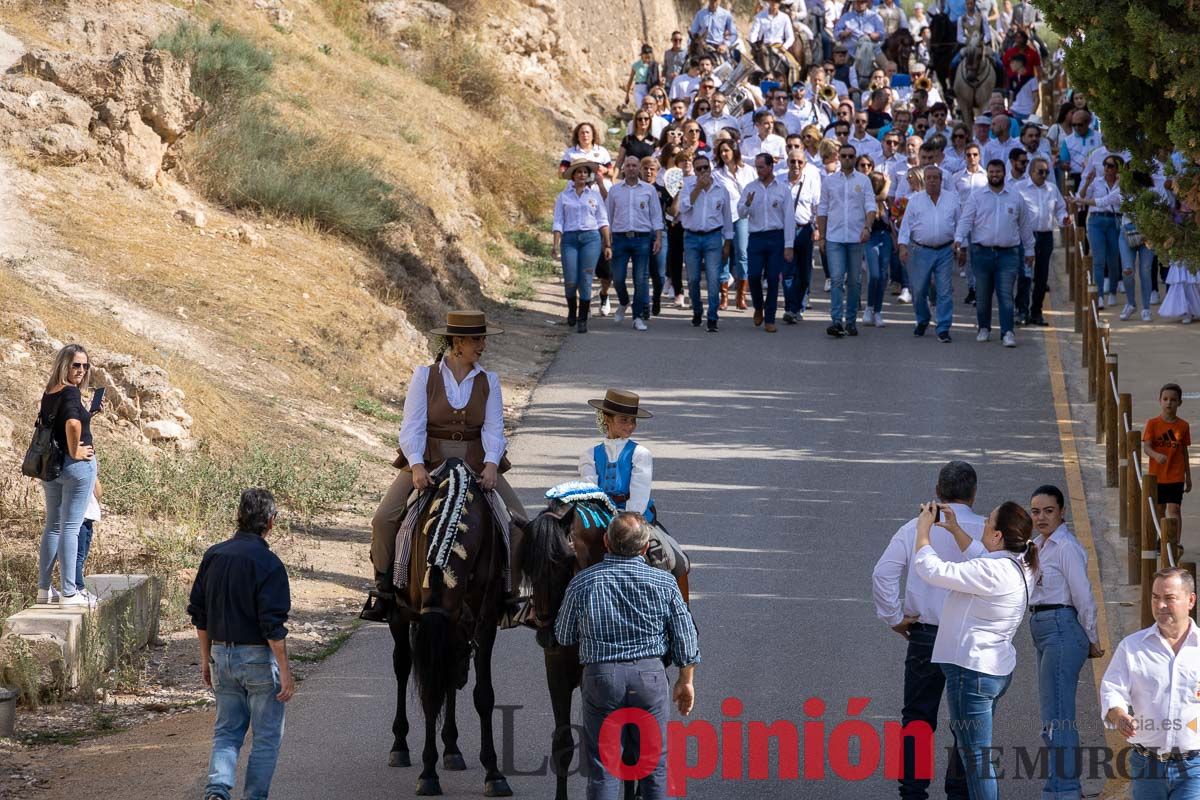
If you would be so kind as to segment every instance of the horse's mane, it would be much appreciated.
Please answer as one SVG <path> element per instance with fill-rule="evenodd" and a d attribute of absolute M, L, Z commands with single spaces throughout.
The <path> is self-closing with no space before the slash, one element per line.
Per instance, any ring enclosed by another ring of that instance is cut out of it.
<path fill-rule="evenodd" d="M 476 481 L 469 468 L 461 461 L 452 465 L 437 489 L 424 530 L 428 539 L 427 566 L 441 569 L 447 588 L 453 588 L 458 580 L 449 566 L 451 555 L 456 554 L 464 561 L 467 557 L 466 551 L 458 541 L 459 534 L 467 532 L 466 523 L 462 521 L 464 509 L 474 498 L 473 487 Z"/>

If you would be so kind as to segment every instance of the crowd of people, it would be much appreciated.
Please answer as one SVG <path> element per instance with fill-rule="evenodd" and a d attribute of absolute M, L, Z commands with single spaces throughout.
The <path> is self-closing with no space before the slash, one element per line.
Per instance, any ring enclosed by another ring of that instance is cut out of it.
<path fill-rule="evenodd" d="M 1155 304 L 1161 316 L 1189 323 L 1200 311 L 1200 284 L 1184 264 L 1161 264 L 1122 206 L 1129 193 L 1117 181 L 1130 155 L 1109 150 L 1083 93 L 1069 91 L 1057 110 L 1041 89 L 1049 58 L 1037 36 L 1038 13 L 1030 5 L 960 0 L 927 10 L 918 2 L 909 16 L 891 0 L 855 0 L 848 4 L 767 0 L 746 27 L 717 0 L 707 0 L 686 31 L 675 31 L 660 60 L 652 43 L 644 43 L 623 89 L 633 114 L 612 153 L 590 121 L 576 124 L 559 168 L 568 185 L 555 200 L 554 256 L 561 259 L 567 299 L 566 323 L 583 334 L 593 313 L 644 331 L 665 305 L 691 309 L 693 325 L 716 333 L 723 312 L 750 311 L 754 324 L 770 334 L 811 317 L 814 294 L 829 293 L 829 336 L 858 336 L 859 325 L 883 327 L 902 305 L 912 304 L 913 335 L 924 336 L 932 323 L 938 340 L 949 344 L 955 305 L 974 305 L 977 342 L 987 342 L 997 321 L 1000 341 L 1013 348 L 1019 326 L 1049 324 L 1043 312 L 1056 229 L 1076 224 L 1084 232 L 1103 306 L 1119 310 L 1119 319 L 1150 321 Z M 954 101 L 951 74 L 935 74 L 938 49 L 981 43 L 999 78 L 981 114 Z M 1152 187 L 1163 202 L 1183 213 L 1166 164 L 1182 165 L 1178 153 L 1163 153 L 1156 172 L 1131 176 L 1135 185 Z M 955 42 L 931 40 L 932 17 L 944 13 L 953 25 Z M 811 280 L 817 263 L 824 272 L 824 282 Z M 599 301 L 593 305 L 593 277 L 599 280 Z M 966 291 L 955 292 L 955 271 Z"/>

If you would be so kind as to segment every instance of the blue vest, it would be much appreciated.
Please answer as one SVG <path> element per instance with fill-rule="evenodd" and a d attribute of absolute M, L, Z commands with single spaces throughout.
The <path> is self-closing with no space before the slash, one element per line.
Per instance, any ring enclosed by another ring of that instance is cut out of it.
<path fill-rule="evenodd" d="M 629 440 L 614 463 L 609 463 L 606 449 L 603 443 L 597 444 L 593 451 L 594 463 L 597 474 L 597 482 L 618 508 L 624 511 L 629 494 L 633 463 L 633 456 L 637 446 L 635 441 Z M 648 503 L 644 516 L 648 522 L 655 522 L 655 507 L 652 497 Z"/>

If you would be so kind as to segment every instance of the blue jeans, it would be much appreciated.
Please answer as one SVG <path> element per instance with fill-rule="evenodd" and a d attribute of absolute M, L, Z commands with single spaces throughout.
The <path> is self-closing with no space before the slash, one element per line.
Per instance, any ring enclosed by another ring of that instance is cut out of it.
<path fill-rule="evenodd" d="M 253 728 L 252 746 L 247 765 L 243 798 L 247 800 L 266 800 L 275 768 L 284 727 L 284 704 L 275 698 L 280 689 L 277 665 L 268 645 L 230 645 L 213 643 L 210 664 L 217 711 L 205 796 L 214 795 L 229 800 L 235 782 L 238 757 L 248 728 Z"/>
<path fill-rule="evenodd" d="M 813 225 L 810 223 L 797 227 L 793 245 L 793 260 L 789 263 L 785 262 L 783 283 L 784 287 L 785 311 L 795 314 L 803 312 L 803 302 L 811 284 L 813 267 Z"/>
<path fill-rule="evenodd" d="M 561 255 L 566 297 L 571 298 L 578 294 L 578 299 L 582 302 L 590 302 L 591 298 L 593 274 L 602 253 L 602 244 L 600 231 L 567 231 L 562 234 L 561 245 Z"/>
<path fill-rule="evenodd" d="M 721 230 L 703 234 L 684 231 L 684 252 L 688 278 L 688 288 L 694 313 L 701 313 L 700 274 L 703 266 L 708 293 L 707 320 L 714 321 L 718 320 L 719 289 L 719 280 L 724 242 Z"/>
<path fill-rule="evenodd" d="M 911 288 L 909 272 L 905 264 L 900 259 L 898 253 L 898 248 L 893 247 L 891 255 L 891 261 L 890 280 L 900 284 L 902 288 Z"/>
<path fill-rule="evenodd" d="M 1133 800 L 1200 800 L 1200 758 L 1193 758 L 1182 762 L 1174 761 L 1160 763 L 1136 752 L 1131 752 L 1129 761 Z"/>
<path fill-rule="evenodd" d="M 585 731 L 585 748 L 588 764 L 588 780 L 586 797 L 590 800 L 617 800 L 621 790 L 621 782 L 604 768 L 597 745 L 602 724 L 609 715 L 621 708 L 637 708 L 649 712 L 658 722 L 662 745 L 659 760 L 653 773 L 640 781 L 641 797 L 645 800 L 661 800 L 666 797 L 666 727 L 670 703 L 670 685 L 660 659 L 643 659 L 638 661 L 591 664 L 584 667 L 581 685 L 583 723 Z M 635 750 L 640 744 L 640 735 L 622 736 L 625 744 Z"/>
<path fill-rule="evenodd" d="M 754 310 L 764 312 L 764 321 L 769 324 L 774 324 L 777 307 L 779 283 L 786 264 L 784 257 L 784 232 L 780 230 L 751 233 L 748 252 L 749 280 Z M 767 295 L 764 301 L 762 284 L 765 273 L 767 284 Z"/>
<path fill-rule="evenodd" d="M 629 306 L 629 297 L 626 282 L 627 270 L 631 259 L 633 263 L 633 274 L 634 292 L 632 313 L 635 318 L 639 318 L 648 305 L 649 295 L 649 269 L 654 233 L 636 234 L 630 237 L 620 233 L 612 233 L 612 280 L 621 306 Z"/>
<path fill-rule="evenodd" d="M 886 288 L 888 284 L 893 246 L 890 231 L 873 231 L 870 238 L 866 244 L 865 251 L 868 268 L 867 308 L 877 313 L 881 312 Z"/>
<path fill-rule="evenodd" d="M 56 480 L 42 483 L 46 502 L 46 521 L 39 549 L 39 589 L 49 589 L 55 560 L 59 563 L 62 596 L 72 596 L 82 587 L 75 584 L 78 555 L 78 542 L 79 532 L 96 476 L 96 460 L 77 460 L 65 455 L 62 472 Z"/>
<path fill-rule="evenodd" d="M 1122 234 L 1118 240 L 1119 249 L 1122 267 L 1124 288 L 1128 303 L 1136 309 L 1138 304 L 1135 294 L 1135 277 L 1141 288 L 1141 307 L 1148 310 L 1150 306 L 1151 278 L 1151 272 L 1155 254 L 1149 247 L 1144 244 L 1136 249 L 1130 247 Z"/>
<path fill-rule="evenodd" d="M 952 276 L 954 265 L 952 248 L 948 246 L 937 249 L 926 248 L 915 244 L 910 246 L 909 272 L 912 283 L 913 303 L 917 324 L 923 326 L 930 323 L 930 312 L 928 300 L 929 288 L 932 283 L 936 291 L 936 333 L 949 333 L 953 320 Z"/>
<path fill-rule="evenodd" d="M 93 535 L 93 520 L 85 519 L 81 524 L 78 536 L 77 555 L 75 577 L 75 584 L 78 589 L 84 589 L 84 564 L 89 551 Z"/>
<path fill-rule="evenodd" d="M 1119 244 L 1120 236 L 1120 216 L 1104 214 L 1092 211 L 1087 216 L 1086 231 L 1093 259 L 1093 279 L 1099 292 L 1103 292 L 1103 282 L 1105 277 L 1110 278 L 1110 291 L 1114 293 L 1120 278 L 1121 266 Z"/>
<path fill-rule="evenodd" d="M 860 296 L 860 271 L 865 245 L 859 242 L 847 243 L 827 241 L 825 246 L 826 264 L 831 282 L 831 319 L 836 324 L 846 323 L 855 324 Z"/>
<path fill-rule="evenodd" d="M 1079 673 L 1088 657 L 1089 642 L 1073 608 L 1064 608 L 1034 613 L 1030 619 L 1030 628 L 1036 651 L 1043 741 L 1048 749 L 1048 778 L 1043 790 L 1043 800 L 1079 800 L 1081 791 L 1078 728 L 1076 718 L 1076 691 Z"/>
<path fill-rule="evenodd" d="M 1002 335 L 1014 330 L 1014 288 L 1020 261 L 1019 247 L 997 248 L 971 244 L 971 261 L 976 283 L 976 308 L 978 329 L 991 330 L 991 298 L 994 290 L 998 301 L 1000 326 Z"/>
<path fill-rule="evenodd" d="M 901 725 L 907 725 L 912 722 L 926 722 L 935 733 L 938 725 L 938 713 L 945 687 L 945 676 L 938 664 L 930 662 L 937 633 L 937 626 L 918 623 L 910 627 L 905 661 L 903 694 L 904 698 Z M 903 770 L 898 793 L 903 800 L 927 800 L 930 780 L 916 777 L 916 750 L 914 741 L 905 740 L 903 756 Z M 963 800 L 968 797 L 963 765 L 956 749 L 947 762 L 943 789 L 948 800 Z"/>
<path fill-rule="evenodd" d="M 945 693 L 949 710 L 950 723 L 965 770 L 970 800 L 996 800 L 999 796 L 993 761 L 994 754 L 991 750 L 993 717 L 998 701 L 1005 693 L 1011 681 L 1011 676 L 994 676 L 951 664 L 941 664 L 946 679 Z"/>
<path fill-rule="evenodd" d="M 720 280 L 726 283 L 731 278 L 736 281 L 747 280 L 748 272 L 749 222 L 748 218 L 744 217 L 733 222 L 734 236 L 731 249 L 730 258 L 723 261 Z"/>

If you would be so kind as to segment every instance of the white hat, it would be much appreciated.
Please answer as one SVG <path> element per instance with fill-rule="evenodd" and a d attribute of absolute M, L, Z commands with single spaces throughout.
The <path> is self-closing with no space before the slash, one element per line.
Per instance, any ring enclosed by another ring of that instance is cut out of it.
<path fill-rule="evenodd" d="M 925 7 L 923 3 L 918 1 L 914 5 L 914 10 L 919 9 L 924 10 Z"/>
<path fill-rule="evenodd" d="M 1036 113 L 1032 113 L 1026 117 L 1023 125 L 1033 125 L 1042 130 L 1048 130 L 1048 126 L 1044 124 L 1040 116 Z"/>

